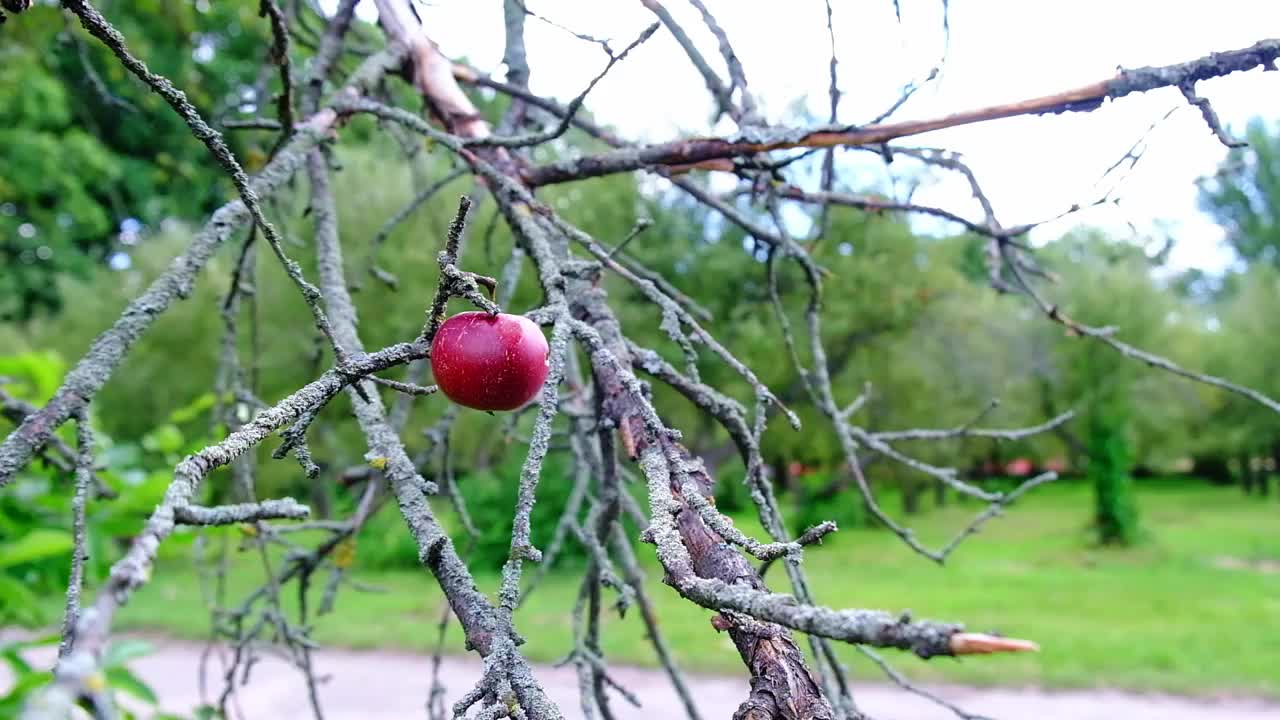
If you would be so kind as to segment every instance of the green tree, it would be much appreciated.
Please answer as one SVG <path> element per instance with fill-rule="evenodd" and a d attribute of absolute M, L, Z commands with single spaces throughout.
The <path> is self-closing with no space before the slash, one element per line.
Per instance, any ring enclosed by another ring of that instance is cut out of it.
<path fill-rule="evenodd" d="M 1219 299 L 1213 305 L 1215 325 L 1206 342 L 1207 363 L 1211 372 L 1221 373 L 1271 396 L 1280 389 L 1280 368 L 1276 358 L 1280 356 L 1280 339 L 1274 331 L 1274 310 L 1280 302 L 1280 271 L 1269 264 L 1256 264 L 1233 278 L 1234 290 L 1230 295 Z M 1280 422 L 1275 413 L 1233 396 L 1220 398 L 1207 416 L 1207 424 L 1212 426 L 1201 439 L 1202 452 L 1226 458 L 1250 459 L 1270 456 L 1273 461 L 1280 460 Z"/>
<path fill-rule="evenodd" d="M 1082 339 L 1054 324 L 1042 323 L 1034 331 L 1052 359 L 1048 373 L 1056 403 L 1079 410 L 1084 424 L 1083 451 L 1087 474 L 1095 492 L 1094 526 L 1102 543 L 1127 545 L 1139 535 L 1137 504 L 1130 475 L 1135 463 L 1171 462 L 1185 453 L 1186 433 L 1182 421 L 1196 395 L 1186 384 L 1168 375 L 1150 372 L 1098 341 Z M 1199 349 L 1188 326 L 1193 318 L 1185 303 L 1179 303 L 1174 293 L 1158 284 L 1152 274 L 1154 261 L 1137 245 L 1111 240 L 1095 233 L 1081 233 L 1058 240 L 1044 250 L 1045 263 L 1061 278 L 1049 291 L 1064 313 L 1086 325 L 1109 326 L 1117 338 L 1137 347 L 1161 347 L 1177 361 L 1193 364 Z"/>
<path fill-rule="evenodd" d="M 1115 388 L 1098 392 L 1092 399 L 1088 412 L 1088 478 L 1094 490 L 1094 525 L 1099 542 L 1106 545 L 1129 545 L 1137 539 L 1139 528 L 1137 507 L 1131 475 L 1131 456 L 1130 443 L 1127 437 L 1129 418 L 1127 399 Z M 1095 381 L 1105 386 L 1106 378 L 1096 370 L 1098 363 L 1090 362 L 1089 367 Z M 1092 345 L 1086 353 L 1092 361 L 1097 353 L 1106 351 Z"/>
<path fill-rule="evenodd" d="M 1254 118 L 1247 127 L 1248 152 L 1232 150 L 1215 175 L 1202 185 L 1201 205 L 1224 228 L 1226 241 L 1247 267 L 1243 272 L 1230 272 L 1205 284 L 1211 289 L 1204 300 L 1215 324 L 1207 350 L 1213 371 L 1249 384 L 1268 394 L 1276 391 L 1274 333 L 1270 322 L 1278 296 L 1276 269 L 1280 267 L 1280 130 L 1261 118 Z M 1271 413 L 1261 413 L 1234 398 L 1222 398 L 1208 415 L 1212 427 L 1201 437 L 1200 452 L 1217 460 L 1224 468 L 1226 458 L 1235 458 L 1246 491 L 1256 486 L 1266 491 L 1267 477 L 1255 484 L 1252 469 L 1256 458 L 1270 456 L 1273 462 L 1280 461 L 1280 430 Z M 1188 278 L 1187 284 L 1194 289 L 1199 278 Z"/>
<path fill-rule="evenodd" d="M 63 305 L 53 278 L 66 272 L 81 276 L 119 251 L 126 251 L 166 218 L 197 218 L 232 196 L 225 174 L 207 159 L 207 151 L 158 95 L 147 91 L 100 45 L 52 4 L 39 4 L 0 30 L 0 178 L 0 314 L 0 318 L 26 320 L 41 311 L 56 310 Z M 261 70 L 268 24 L 257 14 L 257 1 L 181 3 L 137 0 L 128 13 L 107 11 L 129 39 L 131 49 L 154 70 L 176 81 L 205 116 L 215 120 L 244 113 L 269 113 L 267 97 L 278 80 Z M 267 137 L 231 136 L 233 148 L 252 170 L 262 161 Z"/>
<path fill-rule="evenodd" d="M 1217 174 L 1202 185 L 1201 205 L 1226 231 L 1226 240 L 1239 256 L 1248 263 L 1265 262 L 1280 267 L 1280 134 L 1261 118 L 1256 118 L 1248 124 L 1245 136 L 1248 146 L 1247 150 L 1233 150 L 1221 165 Z"/>

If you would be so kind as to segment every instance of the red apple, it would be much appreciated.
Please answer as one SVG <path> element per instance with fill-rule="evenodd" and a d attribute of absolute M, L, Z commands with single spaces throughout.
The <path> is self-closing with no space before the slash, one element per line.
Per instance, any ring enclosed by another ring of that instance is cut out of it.
<path fill-rule="evenodd" d="M 485 411 L 512 410 L 522 406 L 537 395 L 549 372 L 549 345 L 539 326 L 522 316 L 501 313 L 493 317 L 486 312 L 472 311 L 454 315 L 444 322 L 433 339 L 430 359 L 435 380 L 442 392 L 453 401 L 464 406 Z"/>

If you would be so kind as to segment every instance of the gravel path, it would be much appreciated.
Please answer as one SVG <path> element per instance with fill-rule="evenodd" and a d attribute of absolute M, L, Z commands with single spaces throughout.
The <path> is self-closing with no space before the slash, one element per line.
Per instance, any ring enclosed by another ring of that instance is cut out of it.
<path fill-rule="evenodd" d="M 1035 690 L 979 689 L 950 686 L 930 686 L 934 692 L 965 709 L 999 720 L 1273 720 L 1280 717 L 1280 703 L 1249 699 L 1193 700 L 1180 697 L 1100 691 L 1048 693 Z M 383 651 L 355 651 L 324 649 L 314 654 L 317 673 L 330 679 L 319 689 L 327 720 L 394 720 L 425 718 L 424 701 L 429 683 L 429 658 L 421 655 Z M 156 652 L 131 663 L 135 671 L 156 690 L 166 711 L 188 713 L 202 700 L 196 670 L 202 650 L 198 644 L 151 638 Z M 301 719 L 310 717 L 305 688 L 297 671 L 281 660 L 266 657 L 252 669 L 251 684 L 238 692 L 240 711 L 229 720 Z M 682 708 L 660 671 L 615 667 L 613 676 L 642 699 L 643 708 L 634 708 L 618 696 L 613 704 L 619 720 L 677 720 L 684 717 Z M 856 685 L 854 696 L 862 710 L 878 720 L 942 720 L 956 717 L 945 709 L 889 685 Z M 740 679 L 695 676 L 690 680 L 705 720 L 726 720 L 746 694 L 746 684 Z M 570 720 L 582 719 L 573 669 L 539 666 L 535 673 Z M 480 663 L 472 658 L 446 658 L 441 668 L 449 704 L 472 686 L 480 674 Z M 218 660 L 210 663 L 209 692 L 216 694 L 222 686 Z M 31 657 L 33 662 L 50 663 L 53 655 L 41 652 Z M 0 670 L 0 695 L 12 680 Z"/>

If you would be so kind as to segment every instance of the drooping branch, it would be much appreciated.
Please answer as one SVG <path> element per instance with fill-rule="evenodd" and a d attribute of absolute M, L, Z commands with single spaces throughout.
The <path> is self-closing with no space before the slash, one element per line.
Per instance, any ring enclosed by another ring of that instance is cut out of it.
<path fill-rule="evenodd" d="M 1002 248 L 1002 256 L 1013 274 L 1017 284 L 1035 303 L 1045 316 L 1064 327 L 1075 336 L 1093 339 L 1105 345 L 1123 356 L 1190 380 L 1219 388 L 1246 398 L 1280 414 L 1280 402 L 1261 392 L 1216 376 L 1198 372 L 1185 368 L 1171 360 L 1118 340 L 1115 336 L 1117 329 L 1112 327 L 1096 327 L 1083 324 L 1070 317 L 1057 305 L 1048 301 L 1030 282 L 1020 266 L 1007 248 Z"/>

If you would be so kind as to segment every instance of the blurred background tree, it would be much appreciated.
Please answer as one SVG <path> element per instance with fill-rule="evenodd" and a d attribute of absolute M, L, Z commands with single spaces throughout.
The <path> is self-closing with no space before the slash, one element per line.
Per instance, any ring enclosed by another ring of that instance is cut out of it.
<path fill-rule="evenodd" d="M 54 278 L 65 272 L 84 278 L 106 262 L 125 263 L 128 248 L 166 219 L 197 220 L 233 196 L 226 174 L 207 160 L 207 152 L 159 96 L 146 90 L 98 43 L 88 41 L 54 3 L 41 3 L 5 27 L 0 56 L 0 183 L 0 309 L 0 318 L 22 321 L 63 306 Z M 207 118 L 220 119 L 253 112 L 269 100 L 270 64 L 262 62 L 270 42 L 267 26 L 251 2 L 173 2 L 138 0 L 128 13 L 119 13 L 119 28 L 154 70 L 172 79 Z M 269 148 L 242 133 L 231 137 L 233 151 L 253 170 L 260 166 Z"/>

